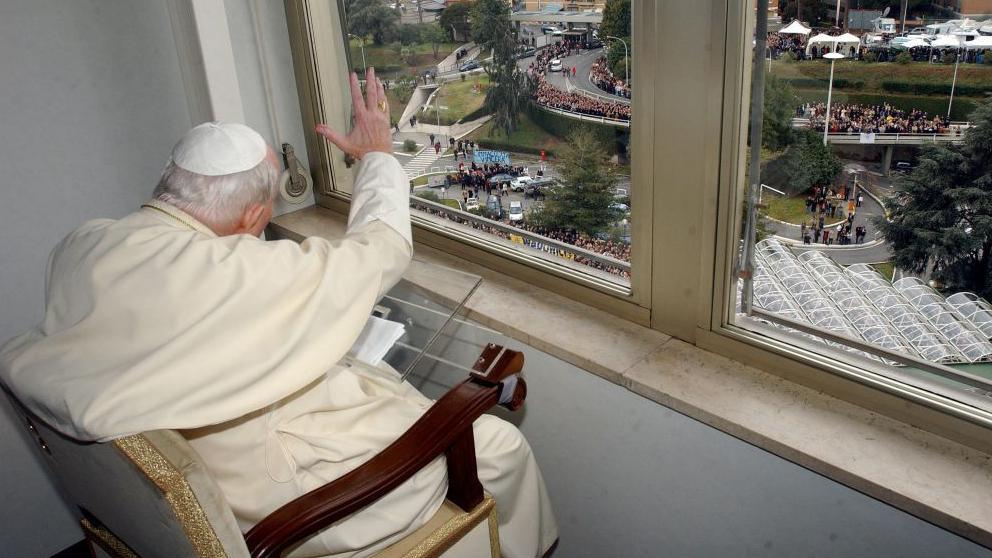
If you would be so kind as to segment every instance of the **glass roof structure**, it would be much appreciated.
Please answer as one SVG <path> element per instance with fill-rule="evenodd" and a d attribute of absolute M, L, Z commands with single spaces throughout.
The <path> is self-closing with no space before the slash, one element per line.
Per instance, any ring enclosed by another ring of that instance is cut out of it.
<path fill-rule="evenodd" d="M 844 268 L 820 251 L 810 250 L 797 254 L 776 239 L 766 239 L 756 244 L 753 302 L 755 307 L 838 334 L 858 339 L 890 351 L 943 364 L 958 363 L 992 362 L 992 305 L 972 293 L 958 293 L 945 298 L 916 277 L 907 277 L 891 283 L 866 264 L 857 264 Z M 800 335 L 878 360 L 875 356 L 806 334 Z"/>

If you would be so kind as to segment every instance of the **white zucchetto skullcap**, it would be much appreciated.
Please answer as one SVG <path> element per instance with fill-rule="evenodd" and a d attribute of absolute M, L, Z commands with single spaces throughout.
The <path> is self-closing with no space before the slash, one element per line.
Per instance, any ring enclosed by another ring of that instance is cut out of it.
<path fill-rule="evenodd" d="M 172 160 L 176 166 L 188 171 L 205 176 L 216 176 L 232 174 L 249 170 L 257 166 L 267 155 L 267 143 L 257 132 L 242 124 L 234 123 L 206 122 L 193 128 L 177 143 L 172 152 Z"/>

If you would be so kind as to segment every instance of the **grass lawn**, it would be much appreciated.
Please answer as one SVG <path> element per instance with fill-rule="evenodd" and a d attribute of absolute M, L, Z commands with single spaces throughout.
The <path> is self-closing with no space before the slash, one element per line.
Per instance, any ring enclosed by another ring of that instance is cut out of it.
<path fill-rule="evenodd" d="M 805 220 L 809 220 L 811 216 L 805 209 L 805 196 L 799 197 L 792 197 L 782 196 L 766 190 L 762 196 L 762 203 L 767 206 L 766 215 L 772 218 L 794 224 L 800 224 Z"/>
<path fill-rule="evenodd" d="M 455 209 L 461 209 L 461 206 L 459 202 L 453 199 L 446 199 L 448 198 L 440 200 L 442 201 L 440 202 L 444 205 L 451 207 Z"/>
<path fill-rule="evenodd" d="M 517 129 L 508 139 L 503 133 L 493 134 L 491 121 L 487 123 L 469 135 L 469 139 L 477 141 L 484 140 L 496 141 L 529 148 L 533 150 L 542 150 L 557 151 L 566 144 L 565 140 L 549 133 L 538 126 L 524 114 L 520 114 Z"/>
<path fill-rule="evenodd" d="M 392 78 L 402 75 L 411 75 L 420 76 L 427 68 L 432 68 L 460 45 L 455 43 L 444 43 L 439 46 L 437 58 L 434 56 L 432 44 L 417 44 L 404 47 L 412 52 L 407 56 L 402 56 L 396 52 L 391 45 L 376 45 L 368 41 L 364 46 L 365 65 L 375 67 L 378 75 L 383 77 Z M 351 62 L 358 73 L 362 72 L 362 50 L 360 41 L 353 38 L 349 42 L 351 53 Z"/>
<path fill-rule="evenodd" d="M 451 125 L 461 120 L 466 116 L 482 108 L 485 98 L 486 90 L 489 86 L 488 75 L 470 77 L 463 81 L 457 81 L 446 83 L 440 88 L 439 97 L 431 101 L 431 109 L 418 114 L 418 119 L 425 123 L 436 123 L 438 117 L 433 107 L 440 105 L 440 121 L 442 125 Z"/>
<path fill-rule="evenodd" d="M 872 267 L 887 280 L 891 281 L 894 273 L 895 268 L 893 262 L 882 262 L 884 263 L 871 264 L 871 268 Z"/>

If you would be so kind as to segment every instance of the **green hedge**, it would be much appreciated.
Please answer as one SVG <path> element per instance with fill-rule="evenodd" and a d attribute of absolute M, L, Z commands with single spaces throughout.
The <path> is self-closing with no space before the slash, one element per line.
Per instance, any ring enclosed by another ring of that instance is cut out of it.
<path fill-rule="evenodd" d="M 462 117 L 461 122 L 469 122 L 490 114 L 489 110 L 484 105 L 476 110 Z"/>
<path fill-rule="evenodd" d="M 905 93 L 919 95 L 950 95 L 952 84 L 948 83 L 915 82 L 890 80 L 892 81 L 882 81 L 882 89 L 886 91 L 898 93 Z M 992 84 L 986 86 L 959 84 L 954 87 L 955 95 L 980 97 L 984 96 L 992 91 Z"/>
<path fill-rule="evenodd" d="M 795 88 L 818 88 L 827 86 L 827 80 L 812 78 L 787 78 L 783 80 Z M 849 89 L 862 90 L 866 83 L 862 80 L 852 80 L 844 78 L 834 78 L 834 88 L 839 89 Z"/>
<path fill-rule="evenodd" d="M 563 139 L 567 138 L 575 128 L 585 128 L 589 130 L 605 145 L 611 145 L 615 140 L 617 128 L 613 126 L 580 121 L 543 110 L 532 103 L 528 103 L 525 112 L 534 123 L 548 133 Z"/>

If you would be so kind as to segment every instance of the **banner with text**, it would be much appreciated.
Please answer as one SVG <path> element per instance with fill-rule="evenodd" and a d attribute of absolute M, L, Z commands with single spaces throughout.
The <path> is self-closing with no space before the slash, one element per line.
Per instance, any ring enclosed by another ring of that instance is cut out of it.
<path fill-rule="evenodd" d="M 509 152 L 501 151 L 475 151 L 473 154 L 473 161 L 477 164 L 495 164 L 510 165 L 510 157 Z"/>

